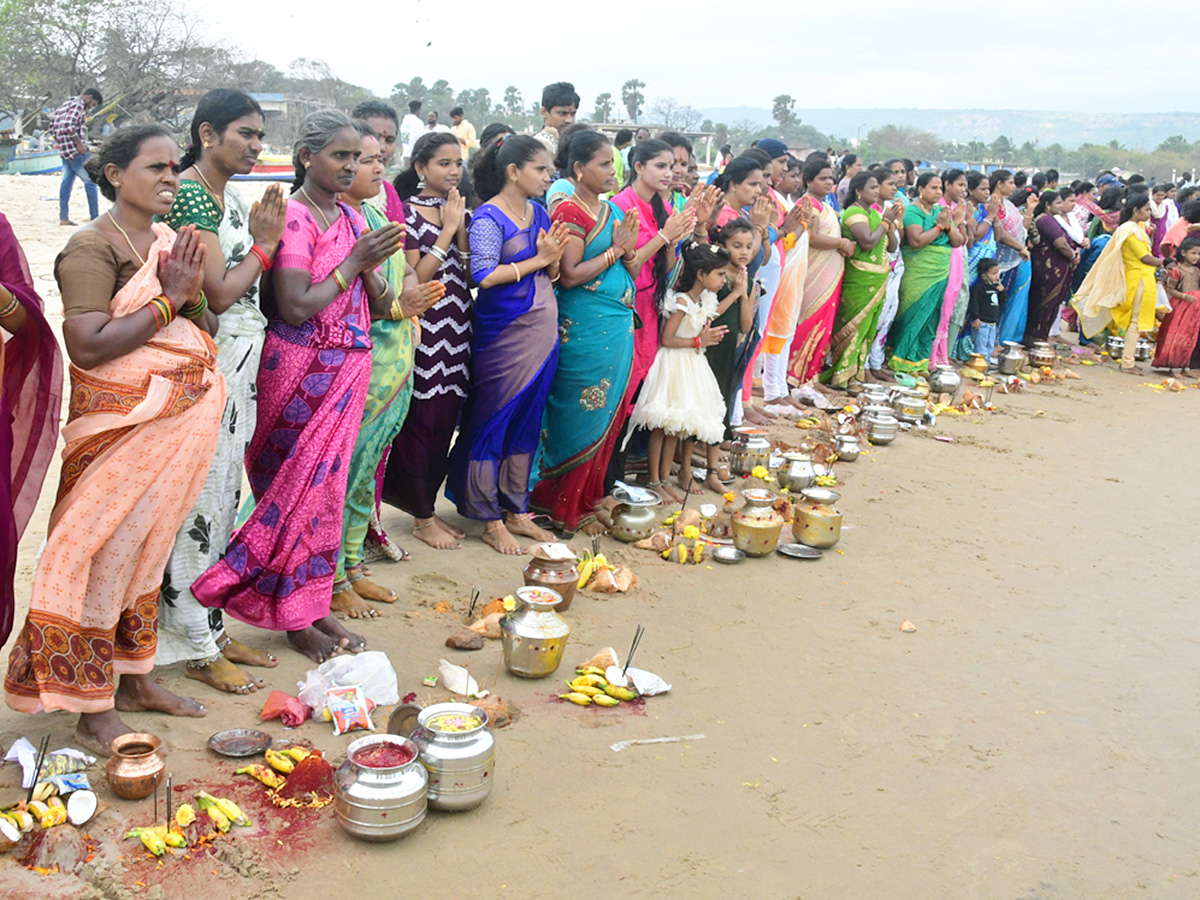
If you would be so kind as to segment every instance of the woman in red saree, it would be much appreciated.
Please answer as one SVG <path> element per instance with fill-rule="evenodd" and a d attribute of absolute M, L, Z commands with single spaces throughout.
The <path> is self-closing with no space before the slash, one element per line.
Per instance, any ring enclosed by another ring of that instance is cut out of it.
<path fill-rule="evenodd" d="M 114 205 L 109 212 L 74 234 L 56 261 L 55 272 L 65 302 L 64 338 L 71 361 L 71 392 L 60 483 L 44 550 L 36 568 L 28 618 L 11 652 L 5 683 L 6 703 L 18 711 L 68 710 L 80 714 L 74 740 L 97 754 L 108 755 L 112 740 L 130 731 L 116 711 L 155 710 L 178 715 L 204 716 L 203 705 L 171 695 L 148 675 L 154 664 L 159 593 L 165 566 L 178 529 L 200 493 L 213 458 L 226 394 L 212 339 L 196 323 L 209 323 L 205 299 L 200 290 L 205 250 L 189 226 L 177 234 L 153 218 L 168 213 L 178 187 L 179 146 L 158 126 L 130 126 L 117 131 L 89 164 L 89 173 Z"/>
<path fill-rule="evenodd" d="M 1168 265 L 1165 287 L 1171 303 L 1171 310 L 1160 324 L 1152 367 L 1158 369 L 1167 369 L 1171 375 L 1178 368 L 1182 377 L 1194 377 L 1189 367 L 1200 336 L 1200 242 L 1200 237 L 1185 237 L 1179 245 L 1174 263 Z"/>
<path fill-rule="evenodd" d="M 14 580 L 18 542 L 33 512 L 57 441 L 62 394 L 62 360 L 55 334 L 46 321 L 23 253 L 6 217 L 0 213 L 0 327 L 11 336 L 0 345 L 0 369 L 4 373 L 0 398 L 0 645 L 6 643 L 12 629 L 15 609 Z"/>

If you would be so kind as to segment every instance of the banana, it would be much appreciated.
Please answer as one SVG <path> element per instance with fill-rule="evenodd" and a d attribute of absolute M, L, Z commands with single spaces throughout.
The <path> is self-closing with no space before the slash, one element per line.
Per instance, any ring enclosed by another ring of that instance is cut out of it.
<path fill-rule="evenodd" d="M 576 692 L 572 692 L 566 694 L 558 695 L 560 699 L 563 699 L 581 706 L 586 706 L 591 704 L 592 698 L 584 694 Z"/>
<path fill-rule="evenodd" d="M 705 544 L 697 542 L 693 549 L 693 564 L 700 564 L 704 555 Z"/>
<path fill-rule="evenodd" d="M 28 803 L 28 810 L 33 817 L 38 820 L 42 820 L 47 814 L 49 810 L 48 806 L 42 801 L 34 800 Z"/>
<path fill-rule="evenodd" d="M 598 674 L 581 674 L 571 682 L 571 686 L 575 688 L 580 684 L 591 686 L 599 686 L 607 683 L 607 679 Z"/>
<path fill-rule="evenodd" d="M 259 763 L 256 763 L 237 770 L 235 774 L 248 774 L 264 785 L 270 788 L 276 789 L 283 786 L 286 780 L 267 766 Z"/>
<path fill-rule="evenodd" d="M 281 752 L 292 758 L 297 763 L 301 762 L 309 756 L 312 755 L 312 751 L 302 747 L 293 746 L 281 751 Z"/>
<path fill-rule="evenodd" d="M 178 848 L 187 848 L 187 843 L 186 838 L 181 834 L 172 831 L 168 831 L 161 837 L 167 846 Z"/>
<path fill-rule="evenodd" d="M 195 810 L 190 804 L 184 803 L 179 806 L 175 814 L 175 822 L 179 827 L 183 828 L 188 826 L 194 822 L 196 817 Z"/>
<path fill-rule="evenodd" d="M 595 567 L 592 555 L 590 551 L 585 551 L 578 567 L 580 573 L 580 577 L 576 587 L 583 590 L 594 572 Z"/>
<path fill-rule="evenodd" d="M 266 762 L 275 770 L 284 774 L 289 774 L 295 769 L 295 762 L 292 758 L 274 750 L 268 749 L 265 753 Z"/>
<path fill-rule="evenodd" d="M 637 692 L 631 689 L 610 684 L 606 684 L 603 688 L 604 692 L 610 697 L 620 700 L 630 701 L 636 699 L 638 696 Z"/>
<path fill-rule="evenodd" d="M 51 782 L 41 782 L 36 785 L 34 789 L 32 799 L 41 802 L 45 802 L 57 794 L 57 786 Z"/>
<path fill-rule="evenodd" d="M 30 812 L 23 810 L 12 810 L 4 815 L 20 829 L 22 833 L 28 833 L 33 827 L 34 823 L 34 819 Z"/>
<path fill-rule="evenodd" d="M 197 796 L 197 802 L 201 810 L 205 812 L 220 833 L 228 832 L 231 824 L 229 819 L 216 804 L 214 798 L 204 792 L 200 792 Z"/>
<path fill-rule="evenodd" d="M 127 834 L 126 838 L 136 838 L 140 839 L 144 846 L 155 856 L 161 856 L 165 853 L 166 847 L 164 840 L 153 828 L 135 828 Z"/>
<path fill-rule="evenodd" d="M 577 675 L 591 675 L 604 676 L 605 674 L 604 670 L 594 666 L 579 667 L 575 670 Z"/>
<path fill-rule="evenodd" d="M 597 570 L 609 567 L 609 564 L 604 553 L 599 553 L 592 558 L 595 565 L 595 569 Z"/>
<path fill-rule="evenodd" d="M 594 703 L 603 707 L 613 707 L 619 705 L 621 701 L 616 698 L 601 694 L 598 696 L 592 698 Z"/>
<path fill-rule="evenodd" d="M 206 798 L 230 821 L 235 824 L 242 826 L 246 826 L 250 824 L 250 820 L 244 814 L 235 802 L 226 798 L 216 797 L 202 792 L 198 797 Z"/>
<path fill-rule="evenodd" d="M 689 560 L 687 559 L 688 553 L 688 548 L 683 543 L 677 544 L 677 553 L 678 561 L 680 564 L 684 564 Z"/>
<path fill-rule="evenodd" d="M 573 692 L 585 695 L 593 698 L 597 695 L 603 695 L 603 692 L 600 688 L 588 685 L 578 685 L 572 682 L 568 682 L 569 689 Z"/>

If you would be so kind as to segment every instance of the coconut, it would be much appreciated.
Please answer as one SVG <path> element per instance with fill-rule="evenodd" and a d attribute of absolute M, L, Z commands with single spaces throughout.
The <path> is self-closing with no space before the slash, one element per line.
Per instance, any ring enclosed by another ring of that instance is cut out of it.
<path fill-rule="evenodd" d="M 615 649 L 607 646 L 586 662 L 580 664 L 577 668 L 595 667 L 596 668 L 604 669 L 617 664 L 618 660 Z"/>
<path fill-rule="evenodd" d="M 81 826 L 88 822 L 95 814 L 98 806 L 97 794 L 89 790 L 76 790 L 69 796 L 66 804 L 68 820 L 75 826 Z"/>
<path fill-rule="evenodd" d="M 10 820 L 6 818 L 0 817 L 0 852 L 4 852 L 11 848 L 21 839 L 22 835 L 21 830 Z"/>

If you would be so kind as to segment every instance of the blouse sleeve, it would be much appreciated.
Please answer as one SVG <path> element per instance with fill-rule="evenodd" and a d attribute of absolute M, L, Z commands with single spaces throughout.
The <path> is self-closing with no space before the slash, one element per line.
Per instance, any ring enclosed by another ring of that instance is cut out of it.
<path fill-rule="evenodd" d="M 469 231 L 469 242 L 471 253 L 471 274 L 477 284 L 485 279 L 500 263 L 504 237 L 503 228 L 495 219 L 486 215 L 477 215 L 471 224 Z"/>
<path fill-rule="evenodd" d="M 298 269 L 311 272 L 315 243 L 318 235 L 315 221 L 304 205 L 294 200 L 289 200 L 287 204 L 285 227 L 279 244 L 274 262 L 275 267 Z"/>
<path fill-rule="evenodd" d="M 903 224 L 906 228 L 910 225 L 920 225 L 923 231 L 928 230 L 927 220 L 921 209 L 915 203 L 911 203 L 905 209 L 903 220 Z"/>
<path fill-rule="evenodd" d="M 572 235 L 584 239 L 592 226 L 592 222 L 578 205 L 569 198 L 566 198 L 556 208 L 551 220 L 555 223 L 565 223 Z M 621 214 L 617 211 L 613 213 L 615 219 L 619 223 Z"/>
<path fill-rule="evenodd" d="M 198 229 L 216 234 L 224 214 L 205 188 L 197 182 L 183 179 L 170 210 L 164 220 L 173 230 L 178 231 L 187 225 L 193 225 Z"/>
<path fill-rule="evenodd" d="M 65 318 L 89 312 L 109 312 L 112 299 L 116 293 L 121 263 L 109 242 L 97 232 L 77 232 L 56 259 L 54 272 L 63 300 Z"/>

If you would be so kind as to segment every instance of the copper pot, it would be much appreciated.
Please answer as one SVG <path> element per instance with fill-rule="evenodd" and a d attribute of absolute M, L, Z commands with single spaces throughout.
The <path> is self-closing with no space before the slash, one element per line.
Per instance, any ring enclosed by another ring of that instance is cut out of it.
<path fill-rule="evenodd" d="M 558 592 L 562 597 L 562 601 L 556 609 L 560 612 L 566 610 L 570 605 L 575 595 L 580 574 L 577 565 L 578 559 L 573 553 L 568 557 L 556 558 L 547 551 L 548 544 L 538 544 L 532 550 L 532 559 L 523 570 L 523 578 L 525 585 L 545 587 Z"/>
<path fill-rule="evenodd" d="M 109 785 L 117 796 L 130 800 L 137 800 L 150 796 L 154 791 L 165 765 L 165 752 L 160 738 L 146 733 L 129 733 L 114 739 L 111 744 L 111 755 L 106 764 L 106 774 Z"/>

